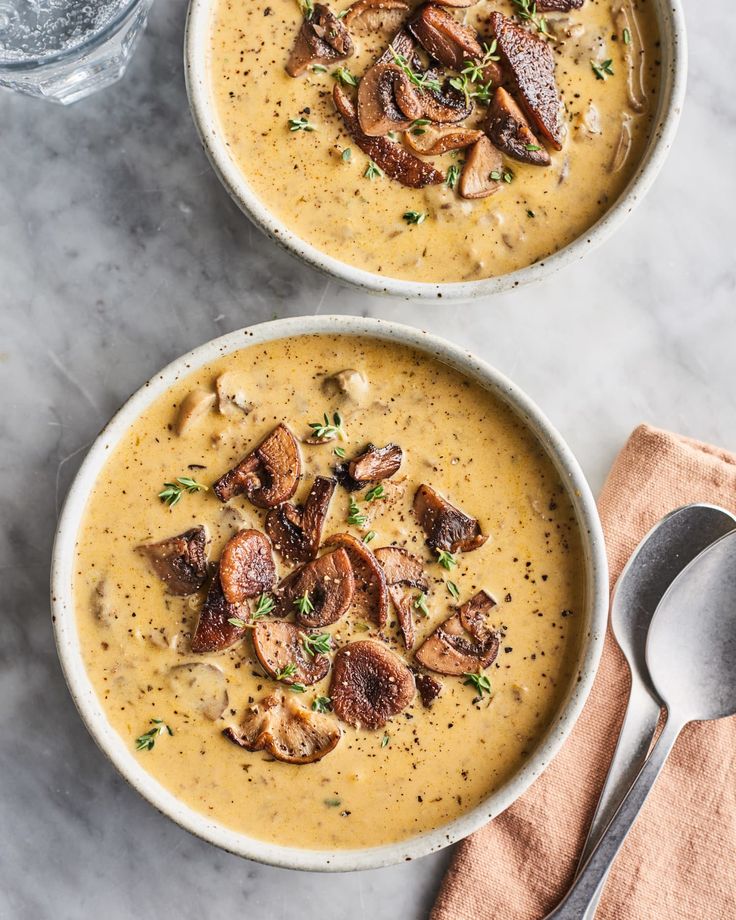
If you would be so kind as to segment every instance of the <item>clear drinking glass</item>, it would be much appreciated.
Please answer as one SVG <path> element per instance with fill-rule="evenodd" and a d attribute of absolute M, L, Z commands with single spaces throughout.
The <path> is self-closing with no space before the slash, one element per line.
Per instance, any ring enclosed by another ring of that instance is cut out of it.
<path fill-rule="evenodd" d="M 0 0 L 0 86 L 62 104 L 72 103 L 118 80 L 123 74 L 145 25 L 153 0 Z"/>

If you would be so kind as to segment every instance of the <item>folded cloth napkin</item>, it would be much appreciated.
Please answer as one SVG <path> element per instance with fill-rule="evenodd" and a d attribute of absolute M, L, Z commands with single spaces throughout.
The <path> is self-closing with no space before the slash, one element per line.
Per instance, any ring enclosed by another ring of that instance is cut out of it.
<path fill-rule="evenodd" d="M 513 806 L 459 846 L 432 911 L 431 920 L 537 920 L 554 907 L 572 881 L 578 858 L 614 749 L 627 698 L 629 673 L 617 644 L 609 634 L 593 690 L 574 731 L 548 769 Z M 736 917 L 736 718 L 686 727 L 614 864 L 596 915 L 599 920 L 700 920 Z M 616 460 L 598 501 L 609 555 L 611 584 L 645 533 L 671 509 L 696 501 L 706 501 L 736 512 L 736 455 L 644 425 L 635 430 Z M 693 610 L 693 629 L 697 629 L 697 610 Z"/>

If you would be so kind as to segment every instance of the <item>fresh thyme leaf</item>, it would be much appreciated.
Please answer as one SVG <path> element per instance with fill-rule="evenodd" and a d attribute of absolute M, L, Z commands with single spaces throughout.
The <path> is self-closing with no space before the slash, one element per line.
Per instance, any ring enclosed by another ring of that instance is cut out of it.
<path fill-rule="evenodd" d="M 421 592 L 415 600 L 413 605 L 415 609 L 419 610 L 424 617 L 429 617 L 430 613 L 427 604 L 427 596 L 425 592 Z"/>
<path fill-rule="evenodd" d="M 526 150 L 532 152 L 538 151 L 542 149 L 539 145 L 531 144 L 527 144 L 525 145 L 524 145 Z"/>
<path fill-rule="evenodd" d="M 375 500 L 384 496 L 385 490 L 383 484 L 378 484 L 366 492 L 364 499 L 367 502 L 371 502 Z"/>
<path fill-rule="evenodd" d="M 487 675 L 480 673 L 468 672 L 463 675 L 466 679 L 463 684 L 474 688 L 482 698 L 485 693 L 492 694 L 492 688 L 490 680 Z"/>
<path fill-rule="evenodd" d="M 245 621 L 237 617 L 228 618 L 227 622 L 237 628 L 243 628 L 248 625 Z"/>
<path fill-rule="evenodd" d="M 191 494 L 201 491 L 207 491 L 208 487 L 195 481 L 190 477 L 177 477 L 174 482 L 165 482 L 163 490 L 158 495 L 159 499 L 170 507 L 174 507 L 178 503 L 185 492 Z"/>
<path fill-rule="evenodd" d="M 302 693 L 306 692 L 306 688 L 304 684 L 300 683 L 294 683 L 290 685 L 290 691 L 296 693 Z"/>
<path fill-rule="evenodd" d="M 361 513 L 359 507 L 355 501 L 351 496 L 349 506 L 348 524 L 352 526 L 362 527 L 367 522 L 367 516 Z"/>
<path fill-rule="evenodd" d="M 346 455 L 346 452 L 344 448 L 340 447 L 336 447 L 333 451 L 334 454 L 341 459 L 344 459 Z"/>
<path fill-rule="evenodd" d="M 346 438 L 341 417 L 338 411 L 334 411 L 331 423 L 327 412 L 323 416 L 323 422 L 313 422 L 308 424 L 312 430 L 313 436 L 319 440 L 333 440 L 337 437 L 344 439 Z"/>
<path fill-rule="evenodd" d="M 155 747 L 155 739 L 166 731 L 172 737 L 174 733 L 169 725 L 159 719 L 151 719 L 150 722 L 153 727 L 136 739 L 135 744 L 136 751 L 151 750 Z"/>
<path fill-rule="evenodd" d="M 302 615 L 310 613 L 314 610 L 314 606 L 309 596 L 309 592 L 305 592 L 302 596 L 294 599 L 293 603 Z"/>
<path fill-rule="evenodd" d="M 446 583 L 447 588 L 452 597 L 456 600 L 459 600 L 460 592 L 458 586 L 452 581 L 448 580 Z"/>
<path fill-rule="evenodd" d="M 385 748 L 389 743 L 390 739 L 390 737 L 388 734 L 384 734 L 384 735 L 381 741 L 381 748 Z"/>
<path fill-rule="evenodd" d="M 512 171 L 508 169 L 504 169 L 500 171 L 498 170 L 494 170 L 488 175 L 491 179 L 498 182 L 503 181 L 510 184 L 514 177 L 514 175 Z"/>
<path fill-rule="evenodd" d="M 257 620 L 271 613 L 275 605 L 273 599 L 269 596 L 265 594 L 261 594 L 259 598 L 255 609 L 251 615 L 251 620 Z"/>
<path fill-rule="evenodd" d="M 627 28 L 623 28 L 623 40 L 625 45 L 631 45 L 631 31 Z"/>
<path fill-rule="evenodd" d="M 329 633 L 322 633 L 317 635 L 303 634 L 302 643 L 306 653 L 314 658 L 317 654 L 328 654 L 332 646 L 332 640 Z"/>
<path fill-rule="evenodd" d="M 313 0 L 299 0 L 299 5 L 302 11 L 307 19 L 311 19 L 314 12 Z"/>
<path fill-rule="evenodd" d="M 370 161 L 363 176 L 367 178 L 371 181 L 376 178 L 382 178 L 384 175 L 383 171 L 372 161 Z"/>
<path fill-rule="evenodd" d="M 346 66 L 342 66 L 332 72 L 333 78 L 343 85 L 349 85 L 355 87 L 358 85 L 358 81 Z"/>
<path fill-rule="evenodd" d="M 612 59 L 607 59 L 607 60 L 600 62 L 591 61 L 591 67 L 595 75 L 597 80 L 606 80 L 608 76 L 614 75 L 613 64 Z"/>
<path fill-rule="evenodd" d="M 413 84 L 423 89 L 430 89 L 440 93 L 441 89 L 441 83 L 436 79 L 428 76 L 427 73 L 418 73 L 414 71 L 406 57 L 395 50 L 392 45 L 389 45 L 389 49 L 395 62 Z"/>
<path fill-rule="evenodd" d="M 542 16 L 538 15 L 535 0 L 512 0 L 519 18 L 525 21 L 528 21 L 534 25 L 538 32 L 548 39 L 554 39 L 549 30 L 547 20 Z"/>
<path fill-rule="evenodd" d="M 447 172 L 446 179 L 446 184 L 450 189 L 454 189 L 460 176 L 460 166 L 456 164 L 451 164 Z"/>
<path fill-rule="evenodd" d="M 329 807 L 339 807 L 341 804 L 341 800 L 336 798 L 332 799 L 325 799 L 324 804 Z"/>
<path fill-rule="evenodd" d="M 297 671 L 297 666 L 292 662 L 285 666 L 282 670 L 277 670 L 274 672 L 276 680 L 283 680 L 287 678 L 293 677 Z"/>
<path fill-rule="evenodd" d="M 325 713 L 332 711 L 332 702 L 329 696 L 322 696 L 316 698 L 312 703 L 311 709 L 316 712 Z"/>
<path fill-rule="evenodd" d="M 424 212 L 408 211 L 403 214 L 403 219 L 409 224 L 415 224 L 417 225 L 422 223 L 426 220 L 427 214 Z"/>
<path fill-rule="evenodd" d="M 306 117 L 301 116 L 297 118 L 292 118 L 288 119 L 289 129 L 292 132 L 302 131 L 311 132 L 316 131 L 316 127 L 310 123 Z"/>
<path fill-rule="evenodd" d="M 348 147 L 343 150 L 341 157 L 344 162 L 350 162 L 352 157 L 352 150 Z"/>
<path fill-rule="evenodd" d="M 438 550 L 438 562 L 441 566 L 449 571 L 458 564 L 453 554 L 443 550 Z"/>
<path fill-rule="evenodd" d="M 413 121 L 409 127 L 410 133 L 416 136 L 423 135 L 426 131 L 426 127 L 431 123 L 429 119 L 423 118 L 418 118 Z"/>
<path fill-rule="evenodd" d="M 313 64 L 310 69 L 315 73 L 327 73 L 327 68 L 320 64 Z"/>
<path fill-rule="evenodd" d="M 376 536 L 376 532 L 372 530 L 364 535 L 363 540 L 364 543 L 370 543 Z"/>

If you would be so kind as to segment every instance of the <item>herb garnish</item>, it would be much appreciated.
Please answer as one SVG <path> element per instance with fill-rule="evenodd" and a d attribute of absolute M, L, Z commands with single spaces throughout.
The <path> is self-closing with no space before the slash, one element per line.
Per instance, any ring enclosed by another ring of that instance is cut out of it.
<path fill-rule="evenodd" d="M 455 600 L 459 600 L 460 592 L 458 586 L 452 581 L 448 580 L 446 583 L 446 586 L 450 594 Z"/>
<path fill-rule="evenodd" d="M 463 675 L 466 679 L 463 684 L 474 688 L 482 698 L 485 693 L 492 694 L 492 688 L 490 680 L 487 675 L 480 673 L 468 672 Z"/>
<path fill-rule="evenodd" d="M 631 45 L 631 31 L 627 28 L 623 28 L 623 40 L 625 45 Z"/>
<path fill-rule="evenodd" d="M 336 798 L 334 799 L 325 799 L 324 804 L 329 807 L 339 807 L 341 804 L 341 800 Z"/>
<path fill-rule="evenodd" d="M 367 502 L 371 502 L 384 496 L 385 490 L 383 484 L 379 484 L 368 490 L 365 494 L 364 500 Z"/>
<path fill-rule="evenodd" d="M 314 12 L 313 0 L 299 0 L 299 5 L 302 11 L 307 19 L 311 19 Z"/>
<path fill-rule="evenodd" d="M 311 70 L 315 73 L 327 73 L 327 68 L 320 64 L 311 64 Z"/>
<path fill-rule="evenodd" d="M 227 622 L 231 625 L 237 628 L 245 628 L 248 624 L 242 619 L 238 617 L 231 617 L 233 618 L 228 618 Z"/>
<path fill-rule="evenodd" d="M 415 600 L 413 605 L 415 609 L 419 610 L 424 617 L 429 617 L 430 613 L 427 604 L 427 596 L 425 592 L 421 592 Z"/>
<path fill-rule="evenodd" d="M 411 123 L 409 130 L 412 135 L 419 136 L 426 133 L 426 126 L 431 125 L 431 120 L 424 118 L 418 118 Z"/>
<path fill-rule="evenodd" d="M 513 172 L 509 169 L 500 170 L 494 170 L 488 175 L 491 179 L 498 182 L 503 181 L 510 184 L 514 177 Z"/>
<path fill-rule="evenodd" d="M 597 80 L 606 80 L 608 76 L 614 75 L 613 67 L 613 63 L 611 59 L 607 59 L 607 60 L 600 62 L 591 61 L 591 67 L 595 75 Z"/>
<path fill-rule="evenodd" d="M 450 189 L 454 189 L 460 175 L 460 166 L 456 164 L 451 164 L 447 172 L 446 179 L 446 184 Z"/>
<path fill-rule="evenodd" d="M 385 748 L 389 743 L 390 739 L 390 737 L 388 734 L 384 734 L 384 735 L 381 741 L 381 748 Z"/>
<path fill-rule="evenodd" d="M 333 453 L 338 457 L 342 459 L 344 459 L 346 455 L 346 452 L 344 448 L 340 447 L 336 447 L 335 449 L 334 447 Z"/>
<path fill-rule="evenodd" d="M 368 165 L 364 173 L 364 177 L 372 181 L 373 179 L 378 178 L 383 178 L 384 174 L 382 170 L 371 160 Z"/>
<path fill-rule="evenodd" d="M 275 605 L 273 599 L 269 596 L 265 594 L 261 594 L 258 600 L 255 611 L 251 615 L 251 620 L 257 620 L 269 614 L 273 610 Z"/>
<path fill-rule="evenodd" d="M 372 530 L 364 534 L 363 541 L 365 544 L 370 543 L 376 536 L 376 532 Z"/>
<path fill-rule="evenodd" d="M 302 693 L 306 692 L 306 686 L 301 683 L 291 683 L 290 688 L 291 692 L 298 693 Z"/>
<path fill-rule="evenodd" d="M 444 550 L 437 550 L 438 556 L 437 561 L 441 566 L 449 571 L 450 570 L 457 565 L 457 560 L 453 554 Z"/>
<path fill-rule="evenodd" d="M 343 66 L 332 72 L 333 78 L 343 85 L 348 85 L 356 87 L 358 85 L 358 81 L 354 75 L 350 71 L 347 67 Z"/>
<path fill-rule="evenodd" d="M 286 665 L 282 670 L 276 670 L 274 673 L 275 679 L 279 680 L 283 680 L 287 678 L 293 677 L 297 671 L 297 666 L 292 662 Z"/>
<path fill-rule="evenodd" d="M 323 422 L 317 422 L 309 423 L 309 426 L 312 430 L 313 436 L 319 440 L 332 440 L 339 436 L 342 439 L 346 439 L 341 416 L 336 410 L 333 414 L 333 422 L 332 424 L 326 412 L 323 417 Z"/>
<path fill-rule="evenodd" d="M 355 501 L 351 496 L 349 506 L 348 524 L 352 526 L 362 527 L 367 522 L 367 516 L 361 513 L 359 507 Z"/>
<path fill-rule="evenodd" d="M 351 161 L 352 155 L 352 150 L 348 147 L 343 150 L 341 157 L 343 161 L 347 163 Z"/>
<path fill-rule="evenodd" d="M 409 224 L 415 224 L 417 225 L 422 223 L 426 220 L 427 214 L 424 212 L 408 211 L 403 214 L 403 219 Z"/>
<path fill-rule="evenodd" d="M 534 144 L 526 144 L 524 146 L 527 151 L 534 152 L 541 150 L 541 146 Z"/>
<path fill-rule="evenodd" d="M 520 19 L 531 22 L 542 35 L 549 39 L 554 39 L 549 30 L 546 18 L 537 14 L 537 9 L 535 0 L 512 0 L 516 9 L 516 13 Z"/>
<path fill-rule="evenodd" d="M 329 633 L 323 633 L 315 635 L 304 634 L 302 638 L 302 644 L 307 654 L 314 658 L 318 654 L 327 654 L 330 650 L 332 646 L 332 640 Z"/>
<path fill-rule="evenodd" d="M 418 87 L 424 89 L 430 89 L 440 93 L 441 85 L 439 81 L 426 73 L 418 73 L 414 71 L 406 57 L 395 50 L 392 45 L 389 45 L 389 49 L 395 62 L 412 83 Z"/>
<path fill-rule="evenodd" d="M 309 122 L 308 118 L 301 116 L 297 118 L 290 118 L 288 121 L 290 131 L 293 132 L 301 131 L 312 132 L 316 131 L 316 127 Z"/>
<path fill-rule="evenodd" d="M 185 492 L 191 494 L 201 491 L 207 491 L 208 487 L 195 481 L 195 480 L 189 477 L 177 477 L 174 482 L 165 482 L 163 490 L 158 493 L 158 498 L 170 507 L 174 507 L 178 503 Z"/>
<path fill-rule="evenodd" d="M 304 615 L 313 612 L 314 606 L 307 591 L 300 597 L 296 597 L 293 601 L 293 603 L 297 608 L 300 614 Z"/>
<path fill-rule="evenodd" d="M 170 726 L 159 719 L 151 719 L 150 723 L 154 726 L 136 739 L 135 748 L 137 751 L 150 750 L 155 746 L 155 739 L 166 731 L 172 737 L 174 733 Z"/>
<path fill-rule="evenodd" d="M 332 711 L 332 702 L 329 696 L 322 696 L 316 698 L 312 703 L 311 709 L 316 712 L 325 713 Z"/>

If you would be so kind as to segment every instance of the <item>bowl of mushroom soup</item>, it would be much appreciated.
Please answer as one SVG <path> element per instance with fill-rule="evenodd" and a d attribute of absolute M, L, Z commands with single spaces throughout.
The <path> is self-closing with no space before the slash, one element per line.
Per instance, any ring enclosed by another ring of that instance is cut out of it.
<path fill-rule="evenodd" d="M 186 75 L 191 109 L 203 146 L 218 176 L 239 207 L 266 234 L 310 264 L 340 280 L 370 291 L 405 297 L 473 299 L 543 278 L 597 246 L 619 227 L 650 188 L 672 144 L 684 97 L 687 64 L 684 22 L 680 0 L 549 0 L 537 3 L 535 12 L 517 0 L 418 3 L 414 0 L 335 0 L 331 5 L 279 0 L 266 4 L 232 0 L 190 0 L 185 43 Z"/>
<path fill-rule="evenodd" d="M 52 607 L 57 645 L 66 680 L 84 723 L 108 759 L 149 802 L 184 828 L 233 853 L 276 865 L 321 871 L 370 868 L 419 857 L 464 837 L 507 808 L 546 767 L 574 725 L 593 682 L 605 633 L 608 590 L 604 546 L 593 497 L 569 448 L 535 405 L 512 383 L 470 353 L 417 329 L 372 319 L 330 316 L 281 320 L 230 333 L 179 358 L 140 388 L 103 430 L 78 471 L 59 522 L 52 563 Z"/>

